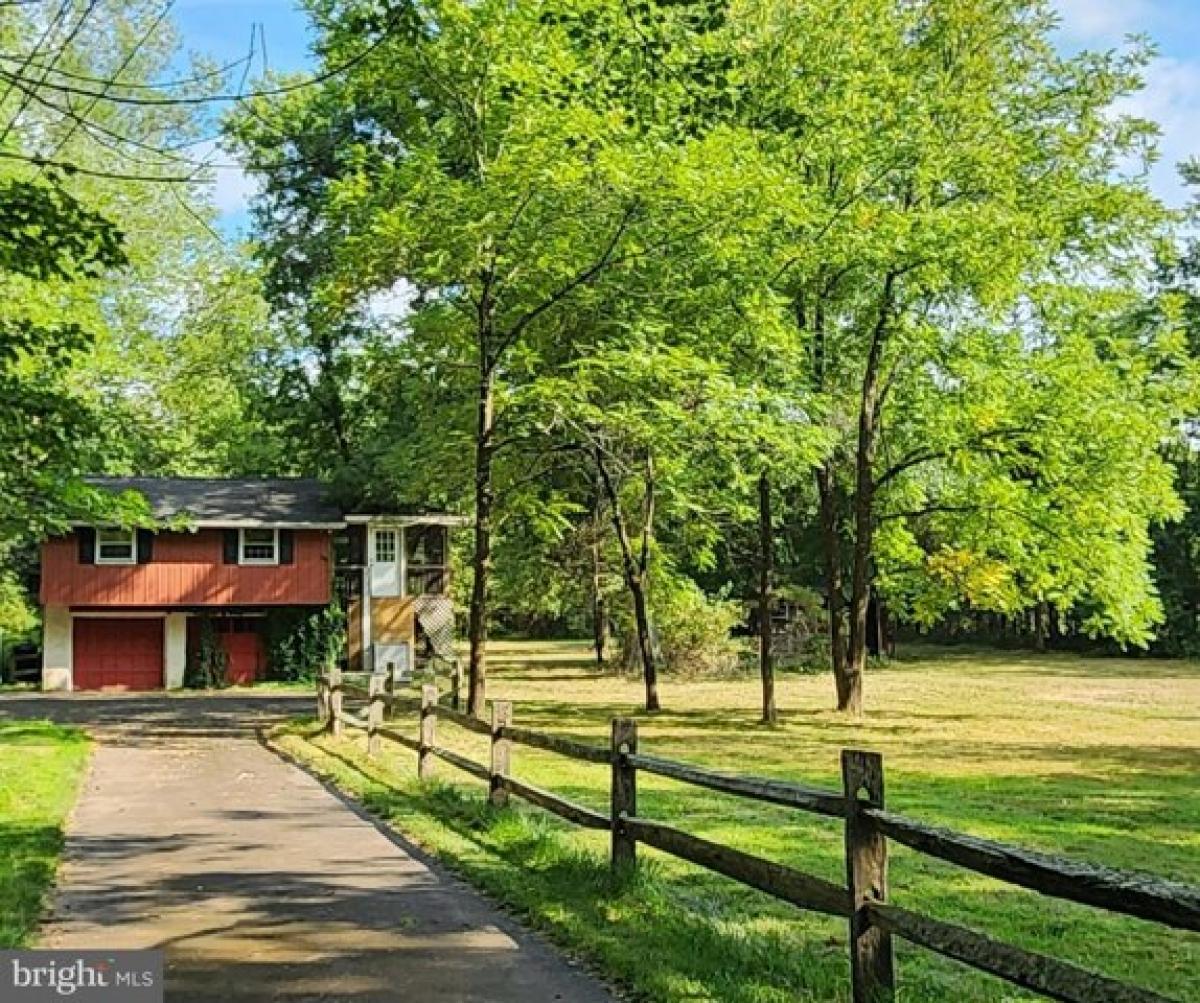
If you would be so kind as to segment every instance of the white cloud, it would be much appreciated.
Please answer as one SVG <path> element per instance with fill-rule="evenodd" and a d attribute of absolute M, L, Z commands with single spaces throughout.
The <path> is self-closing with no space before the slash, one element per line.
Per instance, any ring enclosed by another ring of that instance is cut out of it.
<path fill-rule="evenodd" d="M 245 214 L 249 201 L 258 191 L 258 184 L 255 179 L 240 169 L 217 169 L 212 190 L 213 204 L 222 216 Z"/>
<path fill-rule="evenodd" d="M 194 163 L 211 165 L 206 171 L 210 201 L 224 224 L 244 219 L 248 210 L 249 201 L 258 192 L 258 181 L 235 165 L 237 160 L 215 142 L 208 141 L 189 148 L 187 154 Z"/>
<path fill-rule="evenodd" d="M 1151 186 L 1158 195 L 1174 207 L 1182 206 L 1187 198 L 1187 193 L 1179 177 L 1177 164 L 1200 153 L 1200 141 L 1197 137 L 1196 123 L 1200 121 L 1200 61 L 1162 57 L 1154 61 L 1146 72 L 1145 89 L 1124 102 L 1121 110 L 1158 122 L 1162 133 L 1159 146 L 1161 157 L 1150 173 Z"/>
<path fill-rule="evenodd" d="M 1057 0 L 1056 6 L 1061 16 L 1063 34 L 1072 42 L 1085 45 L 1101 44 L 1107 46 L 1119 42 L 1124 35 L 1145 31 L 1151 26 L 1154 13 L 1153 4 L 1148 0 Z"/>
<path fill-rule="evenodd" d="M 401 320 L 409 314 L 417 294 L 416 288 L 403 279 L 390 289 L 374 294 L 367 303 L 368 313 L 377 320 Z"/>
<path fill-rule="evenodd" d="M 1131 34 L 1147 34 L 1172 55 L 1157 58 L 1146 68 L 1144 90 L 1117 105 L 1119 111 L 1155 121 L 1162 131 L 1159 143 L 1160 160 L 1150 169 L 1149 180 L 1153 191 L 1171 206 L 1181 207 L 1189 197 L 1178 175 L 1178 163 L 1200 153 L 1200 140 L 1196 140 L 1196 123 L 1200 121 L 1200 53 L 1179 40 L 1187 37 L 1196 20 L 1190 2 L 1173 0 L 1055 0 L 1061 16 L 1061 39 L 1068 49 L 1084 48 L 1105 49 L 1120 46 Z"/>

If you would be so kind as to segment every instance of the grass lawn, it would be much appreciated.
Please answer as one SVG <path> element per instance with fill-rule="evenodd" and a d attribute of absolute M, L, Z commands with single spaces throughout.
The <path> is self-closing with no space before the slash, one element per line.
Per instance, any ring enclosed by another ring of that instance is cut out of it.
<path fill-rule="evenodd" d="M 784 676 L 777 693 L 785 718 L 777 729 L 756 725 L 756 681 L 665 681 L 665 713 L 637 714 L 640 682 L 593 672 L 582 644 L 499 645 L 488 693 L 515 701 L 515 723 L 605 745 L 611 717 L 636 713 L 642 751 L 742 772 L 839 787 L 838 750 L 851 745 L 884 753 L 889 807 L 932 822 L 1098 863 L 1200 884 L 1200 664 L 922 649 L 868 675 L 866 720 L 857 725 L 831 712 L 832 680 L 825 676 Z M 335 742 L 298 723 L 278 734 L 277 742 L 361 798 L 408 834 L 550 934 L 647 999 L 666 1002 L 768 1003 L 849 998 L 844 922 L 803 912 L 642 846 L 643 876 L 619 888 L 608 879 L 605 835 L 584 833 L 528 807 L 497 812 L 483 805 L 482 784 L 439 762 L 442 783 L 423 788 L 413 778 L 415 755 L 390 744 L 379 763 L 366 761 L 361 740 Z M 1034 895 L 892 846 L 891 899 L 1188 1002 L 1200 1000 L 1200 937 Z M 641 775 L 638 813 L 841 882 L 844 878 L 840 824 Z M 899 942 L 898 981 L 902 1003 L 1033 999 L 1005 984 Z M 514 749 L 514 775 L 605 810 L 608 770 L 519 746 Z M 485 762 L 486 740 L 439 721 L 439 743 Z M 415 736 L 415 713 L 402 716 L 404 732 Z"/>
<path fill-rule="evenodd" d="M 62 846 L 64 819 L 73 805 L 87 759 L 87 740 L 81 731 L 37 721 L 0 722 L 0 949 L 27 945 L 40 917 L 46 893 L 53 881 Z"/>

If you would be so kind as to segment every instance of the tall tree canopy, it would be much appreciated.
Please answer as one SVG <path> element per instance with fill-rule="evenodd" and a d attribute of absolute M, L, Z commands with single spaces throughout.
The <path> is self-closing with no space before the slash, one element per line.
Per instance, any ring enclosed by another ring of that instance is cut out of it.
<path fill-rule="evenodd" d="M 809 480 L 819 531 L 838 707 L 861 710 L 870 603 L 880 595 L 904 618 L 928 624 L 952 609 L 1068 609 L 1088 631 L 1140 644 L 1161 614 L 1148 564 L 1151 526 L 1180 514 L 1161 449 L 1191 390 L 1191 361 L 1173 325 L 1137 310 L 1171 219 L 1126 165 L 1152 153 L 1153 126 L 1117 114 L 1115 104 L 1138 87 L 1144 50 L 1065 56 L 1053 46 L 1054 17 L 1041 0 L 853 0 L 836 6 L 809 0 L 501 3 L 451 0 L 383 7 L 365 0 L 312 0 L 324 75 L 321 86 L 255 102 L 231 124 L 236 141 L 269 175 L 257 209 L 259 250 L 272 303 L 285 322 L 295 392 L 284 408 L 321 452 L 313 461 L 359 485 L 468 500 L 475 514 L 470 626 L 472 711 L 483 709 L 492 554 L 506 518 L 524 540 L 616 548 L 634 612 L 649 706 L 656 703 L 650 566 L 698 569 L 711 562 L 714 535 L 758 517 L 765 718 L 773 716 L 766 628 L 778 516 L 770 501 L 786 487 L 789 518 L 808 518 L 800 484 Z M 664 490 L 687 519 L 689 530 L 655 535 Z"/>
<path fill-rule="evenodd" d="M 1133 329 L 1123 320 L 1140 295 L 1168 218 L 1139 177 L 1122 177 L 1121 164 L 1151 146 L 1152 126 L 1115 114 L 1113 103 L 1136 88 L 1145 52 L 1065 57 L 1054 48 L 1048 5 L 1024 0 L 908 4 L 863 0 L 836 6 L 805 2 L 779 5 L 756 85 L 755 130 L 764 140 L 776 208 L 776 289 L 788 299 L 810 350 L 812 383 L 824 420 L 841 438 L 817 473 L 839 707 L 860 709 L 869 601 L 876 586 L 924 619 L 940 615 L 952 600 L 1008 609 L 1038 600 L 1087 607 L 1091 627 L 1129 641 L 1143 641 L 1158 612 L 1148 569 L 1148 523 L 1179 511 L 1158 451 L 1181 393 L 1182 344 L 1168 327 Z"/>
<path fill-rule="evenodd" d="M 210 173 L 186 155 L 205 129 L 204 105 L 191 103 L 221 83 L 202 66 L 180 83 L 159 84 L 178 48 L 162 3 L 0 5 L 0 453 L 0 581 L 9 596 L 18 595 L 11 569 L 25 567 L 32 542 L 78 519 L 148 522 L 143 500 L 133 496 L 116 500 L 87 486 L 85 474 L 194 471 L 229 467 L 244 411 L 233 387 L 265 325 L 252 326 L 248 315 L 261 301 L 240 264 L 211 229 Z M 211 324 L 219 300 L 222 307 L 221 328 Z M 231 332 L 247 334 L 235 348 Z"/>

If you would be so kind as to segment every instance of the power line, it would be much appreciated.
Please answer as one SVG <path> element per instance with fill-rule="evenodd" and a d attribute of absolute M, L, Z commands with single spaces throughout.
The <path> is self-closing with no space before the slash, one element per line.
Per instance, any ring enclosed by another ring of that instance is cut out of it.
<path fill-rule="evenodd" d="M 43 168 L 56 168 L 67 174 L 81 174 L 87 176 L 127 181 L 176 183 L 213 183 L 193 176 L 144 175 L 95 169 L 80 166 L 69 162 L 55 161 L 36 155 L 15 153 L 0 149 L 0 158 L 25 162 Z"/>
<path fill-rule="evenodd" d="M 138 82 L 122 82 L 118 85 L 124 90 L 144 90 L 155 91 L 195 85 L 212 79 L 225 77 L 232 71 L 248 63 L 252 63 L 257 52 L 253 49 L 247 55 L 209 71 L 188 77 L 148 83 Z M 0 62 L 24 64 L 36 69 L 52 69 L 53 74 L 85 83 L 103 84 L 112 84 L 113 80 L 73 72 L 55 67 L 51 68 L 46 64 L 0 53 Z"/>
<path fill-rule="evenodd" d="M 55 52 L 50 58 L 49 66 L 43 71 L 41 81 L 35 86 L 40 86 L 46 82 L 49 72 L 54 66 L 77 36 L 98 5 L 100 0 L 90 0 L 75 25 L 67 34 Z M 27 91 L 15 115 L 6 127 L 3 138 L 6 137 L 13 124 L 17 122 L 28 107 L 33 95 Z"/>
<path fill-rule="evenodd" d="M 65 16 L 70 6 L 70 0 L 63 0 L 59 7 L 57 14 L 48 22 L 43 32 L 39 37 L 33 48 L 27 55 L 26 62 L 22 69 L 27 68 L 29 62 L 36 57 L 53 32 Z M 6 139 L 13 126 L 19 118 L 24 106 L 21 107 L 6 124 L 0 135 L 0 142 Z M 1 107 L 11 94 L 16 82 L 10 79 L 3 95 L 0 100 Z"/>
<path fill-rule="evenodd" d="M 41 85 L 62 93 L 92 98 L 112 103 L 157 107 L 183 106 L 242 101 L 251 98 L 280 96 L 318 85 L 336 77 L 361 63 L 389 40 L 395 25 L 389 25 L 383 32 L 380 37 L 354 56 L 340 64 L 304 80 L 251 92 L 247 94 L 229 93 L 214 95 L 152 98 L 113 94 L 63 83 L 42 81 Z M 0 78 L 13 83 L 19 77 L 6 70 L 0 70 Z"/>
<path fill-rule="evenodd" d="M 168 0 L 151 24 L 130 49 L 110 78 L 110 82 L 105 84 L 104 90 L 117 83 L 117 79 L 131 64 L 141 50 L 164 21 L 175 5 L 176 0 Z M 65 136 L 61 137 L 50 154 L 52 158 L 62 151 L 78 129 L 80 122 L 94 111 L 100 98 L 94 98 L 82 114 L 71 113 L 74 121 Z"/>

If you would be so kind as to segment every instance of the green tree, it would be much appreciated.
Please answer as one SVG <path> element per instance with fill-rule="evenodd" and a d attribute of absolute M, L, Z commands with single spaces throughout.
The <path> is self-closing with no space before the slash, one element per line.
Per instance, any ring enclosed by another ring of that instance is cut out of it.
<path fill-rule="evenodd" d="M 1052 45 L 1053 18 L 1045 4 L 1023 0 L 904 4 L 859 0 L 836 7 L 804 2 L 775 6 L 771 34 L 758 49 L 755 129 L 767 149 L 764 173 L 778 211 L 773 227 L 776 282 L 809 346 L 813 398 L 837 442 L 816 476 L 838 707 L 860 712 L 869 604 L 877 586 L 905 597 L 914 567 L 927 580 L 949 581 L 938 567 L 947 550 L 974 564 L 990 562 L 1021 596 L 1092 605 L 1092 626 L 1127 640 L 1143 640 L 1157 613 L 1146 565 L 1147 523 L 1177 511 L 1156 448 L 1171 408 L 1152 373 L 1178 355 L 1169 331 L 1141 331 L 1125 340 L 1113 324 L 1132 300 L 1168 218 L 1140 180 L 1119 174 L 1120 160 L 1148 150 L 1152 128 L 1113 113 L 1113 102 L 1138 87 L 1144 51 L 1063 56 Z M 1090 590 L 1080 586 L 1099 545 L 1118 568 Z M 1066 401 L 1115 416 L 1108 422 L 1053 406 Z M 1149 339 L 1147 366 L 1131 365 L 1135 339 Z M 1040 554 L 1037 580 L 1017 555 Z M 1110 494 L 1117 471 L 1124 479 L 1120 503 Z"/>
<path fill-rule="evenodd" d="M 470 367 L 473 377 L 473 580 L 470 616 L 470 710 L 483 712 L 489 589 L 497 512 L 496 467 L 526 436 L 508 417 L 508 398 L 537 376 L 539 353 L 565 311 L 586 310 L 587 294 L 607 274 L 686 238 L 696 221 L 666 216 L 681 120 L 655 113 L 654 71 L 675 34 L 689 30 L 683 17 L 654 6 L 643 48 L 624 45 L 624 11 L 604 2 L 537 7 L 444 0 L 422 7 L 403 6 L 384 16 L 367 3 L 313 4 L 326 64 L 344 62 L 369 44 L 371 55 L 331 81 L 286 121 L 270 113 L 240 120 L 235 129 L 257 158 L 286 172 L 294 156 L 329 136 L 340 137 L 306 187 L 279 183 L 311 212 L 318 244 L 303 260 L 319 279 L 307 300 L 332 317 L 364 309 L 372 294 L 411 290 L 410 336 L 437 345 L 442 367 Z M 695 99 L 673 82 L 669 99 L 676 108 Z"/>

